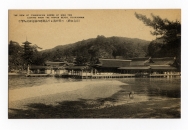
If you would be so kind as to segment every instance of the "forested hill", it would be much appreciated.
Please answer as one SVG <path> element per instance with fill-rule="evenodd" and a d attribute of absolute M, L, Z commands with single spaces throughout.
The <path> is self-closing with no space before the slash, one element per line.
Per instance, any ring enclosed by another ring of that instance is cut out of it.
<path fill-rule="evenodd" d="M 126 59 L 130 58 L 150 56 L 151 57 L 176 57 L 177 67 L 181 68 L 181 23 L 178 21 L 170 21 L 167 19 L 162 19 L 158 16 L 152 15 L 152 19 L 148 18 L 144 15 L 135 13 L 136 18 L 142 21 L 145 25 L 153 28 L 155 30 L 150 33 L 158 38 L 156 40 L 150 41 L 143 40 L 135 38 L 117 37 L 113 36 L 113 37 L 98 36 L 95 38 L 79 41 L 75 43 L 64 45 L 60 45 L 50 49 L 42 51 L 38 51 L 39 47 L 34 43 L 28 46 L 25 44 L 24 48 L 19 45 L 16 41 L 10 41 L 9 46 L 9 69 L 15 68 L 18 69 L 17 66 L 18 66 L 24 69 L 27 65 L 45 65 L 45 61 L 59 61 L 76 62 L 77 65 L 82 65 L 88 63 L 93 64 L 97 63 L 99 58 L 122 58 Z"/>
<path fill-rule="evenodd" d="M 45 50 L 40 52 L 42 59 L 52 61 L 65 61 L 72 62 L 74 58 L 81 59 L 79 60 L 84 60 L 84 62 L 95 62 L 96 59 L 101 58 L 115 58 L 118 56 L 120 56 L 124 58 L 143 57 L 147 55 L 148 50 L 148 46 L 150 42 L 150 41 L 143 40 L 135 38 L 117 37 L 111 37 L 97 36 L 97 38 L 95 38 L 79 41 L 75 43 L 64 45 L 60 45 L 55 47 L 51 49 Z"/>

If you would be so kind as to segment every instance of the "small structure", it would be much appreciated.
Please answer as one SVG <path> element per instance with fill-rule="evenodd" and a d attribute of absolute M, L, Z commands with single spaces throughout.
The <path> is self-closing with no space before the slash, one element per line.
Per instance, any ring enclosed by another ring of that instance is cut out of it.
<path fill-rule="evenodd" d="M 69 66 L 64 69 L 66 69 L 68 73 L 60 76 L 64 77 L 68 77 L 81 78 L 91 78 L 92 74 L 91 68 L 88 66 Z"/>
<path fill-rule="evenodd" d="M 29 77 L 42 77 L 53 76 L 52 71 L 52 69 L 50 67 L 46 66 L 28 66 L 27 72 L 26 76 Z"/>
<path fill-rule="evenodd" d="M 151 58 L 149 57 L 140 57 L 136 58 L 132 58 L 128 59 L 131 60 L 130 65 L 131 66 L 143 66 L 150 61 Z"/>
<path fill-rule="evenodd" d="M 150 70 L 150 66 L 129 66 L 125 67 L 121 67 L 117 69 L 121 70 L 121 73 L 124 74 L 135 74 L 135 77 L 142 77 L 149 76 Z"/>
<path fill-rule="evenodd" d="M 174 67 L 169 65 L 151 65 L 150 68 L 151 66 L 151 70 L 150 77 L 169 77 L 176 76 L 180 76 L 180 72 L 178 72 L 177 68 Z"/>
<path fill-rule="evenodd" d="M 175 61 L 176 63 L 176 58 L 174 57 L 164 57 L 162 58 L 149 58 L 149 61 L 144 64 L 147 65 L 173 65 L 174 63 Z"/>
<path fill-rule="evenodd" d="M 163 77 L 176 76 L 180 76 L 180 73 L 177 68 L 172 65 L 176 64 L 173 62 L 176 62 L 175 58 L 171 57 L 159 58 L 154 58 L 146 57 L 140 58 L 140 57 L 138 58 L 132 58 L 127 60 L 117 59 L 100 59 L 100 64 L 96 64 L 95 68 L 100 72 L 103 73 L 110 75 L 114 75 L 111 77 L 116 77 L 114 74 L 118 75 L 117 77 L 157 77 Z"/>
<path fill-rule="evenodd" d="M 127 74 L 135 74 L 135 77 L 142 77 L 149 76 L 150 71 L 150 67 L 149 65 L 145 65 L 145 63 L 149 62 L 149 59 L 151 58 L 147 57 L 140 57 L 136 58 L 132 58 L 128 60 L 131 60 L 130 65 L 128 66 L 117 68 L 122 71 L 120 72 L 124 74 L 126 73 Z"/>
<path fill-rule="evenodd" d="M 92 67 L 97 70 L 94 70 L 101 74 L 104 74 L 111 73 L 109 74 L 114 73 L 120 73 L 119 69 L 117 68 L 121 67 L 130 66 L 131 60 L 114 59 L 113 59 L 99 59 L 100 64 L 97 64 Z"/>
<path fill-rule="evenodd" d="M 149 65 L 151 69 L 150 76 L 151 77 L 165 77 L 180 76 L 180 72 L 179 71 L 175 66 L 176 62 L 176 58 L 174 57 L 165 57 L 161 58 L 152 58 L 148 61 L 150 62 L 145 63 L 145 65 Z"/>
<path fill-rule="evenodd" d="M 80 79 L 87 78 L 115 78 L 136 77 L 167 77 L 180 76 L 181 74 L 176 67 L 173 66 L 176 59 L 172 58 L 150 58 L 146 57 L 148 58 L 134 58 L 126 60 L 120 59 L 99 59 L 99 64 L 96 64 L 91 66 L 87 65 L 83 66 L 78 66 L 70 64 L 66 62 L 49 62 L 51 61 L 46 62 L 46 66 L 31 66 L 28 70 L 29 73 L 26 75 L 30 76 L 34 75 L 34 76 L 38 75 L 39 76 L 43 75 L 44 76 L 52 76 L 61 77 L 82 78 Z"/>
<path fill-rule="evenodd" d="M 31 50 L 30 44 L 33 44 L 31 43 L 26 40 L 26 41 L 21 44 L 25 44 L 21 46 L 25 47 L 24 48 L 24 53 L 26 54 L 30 52 Z"/>
<path fill-rule="evenodd" d="M 66 67 L 70 66 L 69 65 L 69 63 L 67 62 L 56 62 L 48 61 L 44 63 L 46 64 L 46 65 L 51 68 L 52 72 L 52 74 L 56 76 L 60 76 L 64 74 L 65 76 L 68 72 L 66 69 Z"/>
<path fill-rule="evenodd" d="M 47 61 L 44 63 L 48 66 L 55 67 L 64 66 L 68 66 L 70 64 L 67 62 L 57 62 Z"/>

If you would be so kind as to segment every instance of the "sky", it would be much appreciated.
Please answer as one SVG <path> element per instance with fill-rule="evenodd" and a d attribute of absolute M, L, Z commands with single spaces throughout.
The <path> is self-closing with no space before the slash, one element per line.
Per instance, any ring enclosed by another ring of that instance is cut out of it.
<path fill-rule="evenodd" d="M 166 18 L 172 21 L 177 20 L 181 22 L 181 9 L 167 9 L 169 10 L 160 9 L 156 10 L 152 9 L 133 10 L 129 9 L 109 10 L 88 10 L 83 10 L 9 10 L 9 18 L 8 23 L 9 21 L 8 37 L 8 41 L 12 40 L 18 42 L 20 45 L 27 40 L 33 44 L 35 44 L 44 49 L 49 49 L 54 47 L 58 45 L 63 45 L 72 43 L 86 39 L 92 38 L 96 38 L 98 34 L 106 37 L 117 36 L 122 37 L 137 38 L 146 40 L 150 41 L 155 39 L 155 36 L 151 36 L 150 31 L 154 30 L 150 27 L 146 26 L 139 20 L 135 17 L 134 13 L 136 12 L 140 14 L 146 15 L 147 17 L 151 17 L 151 13 L 159 16 L 164 19 Z M 50 22 L 39 22 L 35 23 L 31 22 L 22 22 L 19 20 L 50 20 Z M 51 22 L 51 20 L 63 20 L 63 22 Z M 78 22 L 68 22 L 69 18 L 71 20 L 75 20 Z M 78 18 L 70 18 L 72 17 L 80 17 Z M 58 18 L 51 18 L 53 17 L 60 17 Z M 43 15 L 41 16 L 35 16 L 37 15 Z M 62 17 L 68 17 L 66 18 L 60 18 Z M 44 18 L 37 18 L 42 17 Z"/>

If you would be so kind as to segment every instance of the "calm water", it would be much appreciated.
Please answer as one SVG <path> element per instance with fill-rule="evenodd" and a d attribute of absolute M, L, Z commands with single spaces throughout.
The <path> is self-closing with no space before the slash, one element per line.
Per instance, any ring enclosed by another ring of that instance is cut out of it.
<path fill-rule="evenodd" d="M 129 89 L 136 92 L 137 93 L 147 94 L 149 96 L 163 96 L 171 98 L 180 98 L 181 96 L 181 79 L 179 78 L 132 78 L 130 79 L 118 79 L 121 81 L 129 84 Z"/>
<path fill-rule="evenodd" d="M 25 87 L 29 87 L 38 86 L 46 84 L 46 85 L 53 84 L 69 82 L 78 82 L 94 80 L 117 80 L 130 85 L 127 86 L 130 91 L 134 91 L 136 93 L 147 94 L 145 95 L 152 96 L 163 96 L 171 98 L 180 98 L 181 96 L 181 79 L 179 78 L 132 78 L 112 79 L 82 79 L 84 80 L 76 79 L 69 79 L 50 77 L 34 77 L 16 76 L 9 76 L 9 89 L 15 89 Z"/>
<path fill-rule="evenodd" d="M 17 76 L 9 76 L 9 81 L 8 86 L 9 84 L 9 89 L 15 89 L 25 87 L 29 87 L 38 86 L 46 84 L 46 85 L 59 83 L 72 82 L 78 82 L 82 80 L 76 79 L 67 78 L 69 79 L 62 78 L 48 77 L 33 77 Z"/>

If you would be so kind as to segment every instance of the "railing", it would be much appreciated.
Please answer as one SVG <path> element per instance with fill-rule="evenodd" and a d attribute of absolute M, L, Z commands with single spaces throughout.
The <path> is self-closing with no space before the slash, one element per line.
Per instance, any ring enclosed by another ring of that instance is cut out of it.
<path fill-rule="evenodd" d="M 181 76 L 181 74 L 150 74 L 150 77 L 157 76 Z"/>

